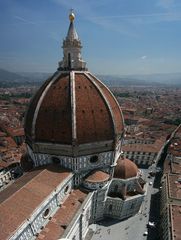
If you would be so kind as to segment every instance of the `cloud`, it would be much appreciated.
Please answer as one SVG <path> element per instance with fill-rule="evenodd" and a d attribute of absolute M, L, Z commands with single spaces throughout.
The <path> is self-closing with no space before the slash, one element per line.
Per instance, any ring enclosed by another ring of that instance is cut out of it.
<path fill-rule="evenodd" d="M 143 60 L 147 59 L 147 57 L 148 56 L 144 55 L 142 56 L 141 57 L 142 61 Z"/>
<path fill-rule="evenodd" d="M 158 1 L 157 5 L 163 8 L 168 9 L 172 8 L 174 4 L 174 0 L 158 0 Z"/>
<path fill-rule="evenodd" d="M 74 6 L 77 11 L 82 17 L 91 22 L 101 26 L 124 34 L 133 35 L 133 29 L 129 29 L 131 28 L 131 24 L 134 25 L 156 23 L 163 22 L 180 21 L 181 19 L 181 13 L 175 10 L 176 11 L 170 11 L 171 6 L 174 5 L 174 0 L 158 0 L 157 5 L 162 6 L 162 8 L 167 9 L 167 12 L 159 12 L 134 14 L 112 15 L 106 15 L 104 16 L 96 15 L 97 10 L 96 9 L 95 2 L 93 1 L 89 1 L 77 0 L 75 6 L 75 0 L 69 0 L 71 1 L 63 0 L 51 0 L 57 4 L 58 4 L 62 5 L 68 9 L 70 9 Z M 123 21 L 117 21 L 115 24 L 115 19 L 119 19 Z"/>
<path fill-rule="evenodd" d="M 68 10 L 73 9 L 71 8 L 76 9 L 75 14 L 77 13 L 83 18 L 90 22 L 107 29 L 126 35 L 134 36 L 137 34 L 134 34 L 132 30 L 128 27 L 127 27 L 125 23 L 121 22 L 119 22 L 115 23 L 114 19 L 110 19 L 112 18 L 108 16 L 103 17 L 101 16 L 95 16 L 98 8 L 103 6 L 104 4 L 105 6 L 105 1 L 90 1 L 80 0 L 74 1 L 76 0 L 72 0 L 66 1 L 68 0 L 51 0 L 55 3 L 65 7 Z"/>
<path fill-rule="evenodd" d="M 127 19 L 132 18 L 141 18 L 139 17 L 147 18 L 151 17 L 164 16 L 168 16 L 172 14 L 170 13 L 153 13 L 149 14 L 138 14 L 124 15 L 120 15 L 104 16 L 96 16 L 91 18 L 96 19 L 106 19 L 121 18 Z"/>
<path fill-rule="evenodd" d="M 173 12 L 172 13 L 170 12 L 165 13 L 161 12 L 162 13 L 158 13 L 142 14 L 137 14 L 125 15 L 121 15 L 103 16 L 98 16 L 90 17 L 90 19 L 96 19 L 98 22 L 98 20 L 109 19 L 121 19 L 130 20 L 134 22 L 137 20 L 136 23 L 149 23 L 154 22 L 171 21 L 180 21 L 181 19 L 181 13 Z M 142 18 L 145 21 L 143 22 L 141 21 Z"/>
<path fill-rule="evenodd" d="M 104 7 L 107 5 L 106 1 L 101 0 L 97 1 L 91 0 L 93 1 L 77 0 L 50 0 L 54 3 L 64 7 L 68 10 L 74 7 L 76 13 L 84 19 L 103 28 L 131 37 L 139 37 L 139 32 L 137 27 L 144 25 L 160 23 L 165 22 L 172 22 L 181 21 L 181 14 L 178 10 L 172 11 L 171 12 L 169 8 L 165 13 L 166 6 L 171 6 L 174 1 L 172 0 L 159 0 L 159 4 L 162 4 L 162 6 L 165 6 L 163 12 L 142 13 L 134 14 L 129 14 L 107 15 L 102 16 L 102 11 L 98 11 L 99 8 L 103 6 Z M 158 6 L 158 0 L 157 1 Z"/>
<path fill-rule="evenodd" d="M 31 24 L 36 25 L 36 23 L 28 20 L 22 17 L 18 16 L 14 16 L 14 18 L 21 22 L 25 24 Z"/>

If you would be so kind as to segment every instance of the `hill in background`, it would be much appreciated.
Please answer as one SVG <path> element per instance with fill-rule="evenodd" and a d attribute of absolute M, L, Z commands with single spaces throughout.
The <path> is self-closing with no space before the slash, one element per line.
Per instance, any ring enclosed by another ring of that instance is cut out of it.
<path fill-rule="evenodd" d="M 163 74 L 159 73 L 161 74 L 141 75 L 124 75 L 120 76 L 110 75 L 97 75 L 98 78 L 102 80 L 105 84 L 111 87 L 132 86 L 181 86 L 181 73 L 173 73 Z M 45 81 L 52 73 L 30 72 L 19 72 L 17 73 L 9 71 L 2 69 L 0 69 L 0 87 L 14 87 L 20 85 L 41 85 L 41 83 Z"/>
<path fill-rule="evenodd" d="M 9 71 L 2 69 L 0 69 L 0 87 L 15 87 L 21 85 L 39 85 L 48 78 L 51 74 L 52 73 L 17 73 Z"/>

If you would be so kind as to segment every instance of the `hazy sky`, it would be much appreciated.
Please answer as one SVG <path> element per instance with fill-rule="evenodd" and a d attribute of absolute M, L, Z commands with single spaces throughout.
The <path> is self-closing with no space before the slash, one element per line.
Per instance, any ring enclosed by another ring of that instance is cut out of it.
<path fill-rule="evenodd" d="M 76 15 L 75 26 L 83 45 L 82 55 L 88 66 L 91 71 L 96 74 L 142 74 L 174 72 L 181 72 L 181 0 L 76 0 L 0 0 L 0 68 L 4 68 L 13 71 L 35 71 L 52 72 L 56 70 L 58 63 L 62 58 L 62 51 L 61 47 L 63 38 L 66 36 L 69 24 L 68 16 L 70 7 L 74 9 Z"/>

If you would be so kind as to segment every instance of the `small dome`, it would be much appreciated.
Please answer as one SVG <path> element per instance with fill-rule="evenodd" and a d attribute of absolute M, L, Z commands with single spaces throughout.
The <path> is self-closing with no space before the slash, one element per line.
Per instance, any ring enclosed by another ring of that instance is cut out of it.
<path fill-rule="evenodd" d="M 90 174 L 85 180 L 87 182 L 93 183 L 100 182 L 108 181 L 110 177 L 110 175 L 102 171 L 98 170 L 99 171 L 96 171 Z"/>
<path fill-rule="evenodd" d="M 106 185 L 110 178 L 110 175 L 107 173 L 100 170 L 96 170 L 98 171 L 93 171 L 87 175 L 83 182 L 83 186 L 87 189 L 91 190 L 95 190 L 103 187 Z"/>
<path fill-rule="evenodd" d="M 119 158 L 117 162 L 117 166 L 115 167 L 114 174 L 114 178 L 128 179 L 129 178 L 136 177 L 138 172 L 138 168 L 135 163 L 128 159 L 124 158 L 125 159 Z"/>

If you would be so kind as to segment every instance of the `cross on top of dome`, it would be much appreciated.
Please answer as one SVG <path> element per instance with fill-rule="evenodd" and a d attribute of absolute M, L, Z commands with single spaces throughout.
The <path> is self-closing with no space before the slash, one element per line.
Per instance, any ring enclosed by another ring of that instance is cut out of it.
<path fill-rule="evenodd" d="M 73 24 L 75 18 L 75 14 L 73 13 L 73 9 L 71 9 L 71 11 L 69 15 L 70 24 L 69 27 L 66 39 L 70 41 L 74 41 L 75 40 L 80 41 L 78 37 L 78 35 L 74 26 L 74 22 Z"/>
<path fill-rule="evenodd" d="M 70 10 L 69 18 L 70 22 L 73 22 L 75 18 L 75 14 L 73 13 L 73 9 Z"/>

